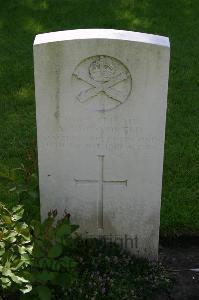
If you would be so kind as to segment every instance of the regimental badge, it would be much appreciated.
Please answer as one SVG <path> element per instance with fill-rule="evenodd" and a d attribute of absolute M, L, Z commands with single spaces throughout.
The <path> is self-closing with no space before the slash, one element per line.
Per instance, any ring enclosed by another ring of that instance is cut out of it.
<path fill-rule="evenodd" d="M 97 56 L 89 57 L 77 65 L 72 75 L 72 80 L 74 85 L 74 89 L 76 93 L 76 99 L 81 103 L 87 103 L 87 105 L 91 105 L 96 110 L 101 111 L 105 111 L 110 110 L 124 103 L 128 98 L 131 92 L 132 86 L 132 80 L 131 75 L 127 67 L 118 60 L 112 57 L 103 55 L 99 55 Z"/>

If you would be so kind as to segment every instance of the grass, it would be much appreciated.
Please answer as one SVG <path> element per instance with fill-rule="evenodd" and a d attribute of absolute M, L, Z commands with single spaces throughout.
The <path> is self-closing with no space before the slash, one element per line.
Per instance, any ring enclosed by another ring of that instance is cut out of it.
<path fill-rule="evenodd" d="M 1 35 L 0 48 L 0 154 L 1 168 L 16 168 L 22 163 L 30 165 L 35 161 L 36 137 L 32 45 L 35 35 L 39 33 L 68 29 L 83 28 L 110 28 L 139 31 L 169 36 L 171 41 L 171 61 L 166 136 L 161 219 L 161 233 L 167 235 L 174 234 L 192 234 L 199 231 L 199 147 L 198 139 L 199 129 L 198 115 L 199 117 L 198 90 L 199 78 L 197 72 L 199 68 L 198 48 L 199 44 L 199 7 L 197 1 L 185 0 L 174 1 L 170 0 L 159 1 L 155 0 L 46 0 L 12 0 L 6 1 L 0 0 L 0 29 Z M 8 193 L 6 184 L 1 180 L 0 185 L 0 194 L 1 200 L 11 205 L 16 202 L 16 198 Z"/>

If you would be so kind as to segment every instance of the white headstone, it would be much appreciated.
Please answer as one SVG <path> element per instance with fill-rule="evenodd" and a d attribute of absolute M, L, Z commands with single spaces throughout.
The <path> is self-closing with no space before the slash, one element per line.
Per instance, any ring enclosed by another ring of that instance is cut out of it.
<path fill-rule="evenodd" d="M 56 32 L 37 35 L 34 44 L 35 77 L 38 141 L 38 149 L 41 207 L 42 219 L 46 216 L 49 210 L 57 209 L 61 217 L 66 209 L 70 212 L 73 222 L 79 224 L 81 233 L 89 237 L 103 235 L 113 241 L 119 241 L 134 254 L 139 255 L 153 259 L 157 259 L 160 216 L 161 192 L 167 98 L 170 47 L 168 38 L 148 34 L 117 30 L 95 29 Z"/>

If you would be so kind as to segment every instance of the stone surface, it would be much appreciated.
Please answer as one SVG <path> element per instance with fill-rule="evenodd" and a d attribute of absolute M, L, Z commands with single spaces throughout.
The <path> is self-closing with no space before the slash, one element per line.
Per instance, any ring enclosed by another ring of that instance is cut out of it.
<path fill-rule="evenodd" d="M 58 209 L 59 215 L 63 215 L 65 208 L 71 213 L 72 221 L 80 225 L 81 233 L 89 237 L 102 235 L 111 241 L 116 241 L 133 253 L 157 260 L 163 162 L 165 125 L 167 100 L 167 92 L 170 48 L 168 38 L 140 33 L 114 30 L 93 29 L 89 30 L 75 30 L 36 35 L 34 46 L 35 78 L 38 140 L 38 149 L 41 207 L 42 219 L 50 209 Z"/>

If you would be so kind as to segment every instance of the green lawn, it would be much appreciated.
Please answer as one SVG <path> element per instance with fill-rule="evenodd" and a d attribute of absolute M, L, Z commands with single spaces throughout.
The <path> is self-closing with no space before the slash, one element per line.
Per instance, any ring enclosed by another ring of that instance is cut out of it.
<path fill-rule="evenodd" d="M 171 43 L 171 60 L 166 138 L 161 219 L 161 234 L 182 233 L 194 233 L 199 232 L 199 145 L 198 141 L 199 127 L 199 116 L 198 91 L 199 77 L 197 72 L 199 68 L 199 59 L 198 55 L 199 43 L 199 6 L 197 0 L 77 0 L 0 0 L 0 107 L 0 154 L 1 168 L 16 168 L 23 162 L 30 170 L 34 168 L 36 141 L 36 130 L 34 92 L 32 46 L 35 35 L 39 33 L 68 29 L 83 28 L 110 28 L 139 31 L 169 36 Z M 9 194 L 5 182 L 1 179 L 0 188 L 0 200 L 10 204 L 14 203 L 17 199 Z"/>

